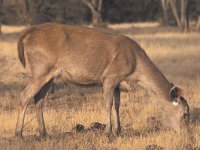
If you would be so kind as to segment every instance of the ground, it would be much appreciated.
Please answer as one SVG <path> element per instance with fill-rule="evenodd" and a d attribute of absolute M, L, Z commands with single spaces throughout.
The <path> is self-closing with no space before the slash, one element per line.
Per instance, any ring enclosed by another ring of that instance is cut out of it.
<path fill-rule="evenodd" d="M 24 27 L 8 26 L 3 26 L 2 29 L 3 34 L 0 37 L 0 94 L 1 98 L 0 103 L 0 146 L 4 149 L 53 149 L 80 149 L 93 150 L 97 149 L 104 150 L 142 150 L 146 148 L 173 150 L 177 145 L 178 141 L 177 134 L 172 130 L 163 126 L 161 123 L 162 119 L 156 97 L 151 92 L 140 87 L 136 87 L 133 92 L 122 92 L 121 97 L 121 106 L 120 113 L 122 128 L 122 132 L 119 138 L 113 139 L 107 138 L 103 133 L 105 118 L 105 103 L 102 97 L 102 87 L 83 87 L 72 85 L 65 85 L 58 78 L 56 82 L 54 94 L 49 93 L 44 104 L 44 114 L 46 126 L 49 137 L 45 139 L 38 138 L 37 124 L 34 109 L 34 105 L 32 100 L 28 108 L 25 122 L 24 133 L 24 141 L 19 141 L 13 138 L 17 119 L 18 106 L 20 93 L 27 83 L 30 76 L 28 68 L 24 69 L 18 61 L 17 54 L 16 44 L 19 33 Z M 191 123 L 195 138 L 200 139 L 200 92 L 199 94 L 200 86 L 200 34 L 192 32 L 183 34 L 179 32 L 176 28 L 170 27 L 162 27 L 157 23 L 129 23 L 127 24 L 120 24 L 108 25 L 110 32 L 115 32 L 126 35 L 138 42 L 152 60 L 169 80 L 181 88 L 184 96 L 187 100 L 191 108 Z M 195 147 L 200 147 L 200 141 L 196 140 Z M 99 129 L 98 125 L 102 126 Z"/>

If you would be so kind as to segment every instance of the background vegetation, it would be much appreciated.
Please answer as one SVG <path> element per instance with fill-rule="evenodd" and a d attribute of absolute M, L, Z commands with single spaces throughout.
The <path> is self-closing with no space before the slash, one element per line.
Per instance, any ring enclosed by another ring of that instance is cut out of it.
<path fill-rule="evenodd" d="M 92 14 L 89 7 L 83 1 L 99 1 L 97 0 L 38 0 L 1 0 L 2 5 L 0 8 L 0 19 L 3 24 L 23 24 L 27 22 L 29 17 L 33 16 L 37 13 L 44 13 L 53 17 L 56 21 L 66 23 L 90 23 L 92 20 Z M 102 20 L 106 22 L 113 23 L 125 22 L 152 21 L 162 21 L 163 19 L 162 0 L 103 0 L 102 3 Z M 189 19 L 196 19 L 200 14 L 200 0 L 189 0 L 188 4 L 189 10 Z M 176 22 L 171 11 L 169 7 L 168 10 L 170 18 L 170 23 L 173 24 Z M 180 0 L 171 0 L 176 2 L 176 7 L 178 8 Z"/>

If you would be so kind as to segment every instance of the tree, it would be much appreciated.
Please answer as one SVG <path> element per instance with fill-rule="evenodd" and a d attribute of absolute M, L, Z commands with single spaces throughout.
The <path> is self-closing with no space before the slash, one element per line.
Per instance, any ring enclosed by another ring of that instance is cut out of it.
<path fill-rule="evenodd" d="M 23 3 L 23 14 L 22 12 L 23 16 L 22 14 L 23 20 L 25 22 L 27 22 L 27 20 L 30 10 L 30 4 L 29 0 L 24 0 Z"/>
<path fill-rule="evenodd" d="M 175 19 L 178 27 L 184 32 L 188 32 L 189 31 L 189 27 L 188 12 L 188 6 L 189 0 L 161 0 L 164 1 L 169 1 L 170 6 Z M 162 2 L 162 6 L 163 4 L 165 2 Z"/>
<path fill-rule="evenodd" d="M 99 24 L 97 23 L 102 22 L 102 8 L 103 0 L 82 0 L 83 3 L 88 6 L 92 14 L 92 22 L 93 26 L 95 24 Z"/>
<path fill-rule="evenodd" d="M 36 8 L 36 13 L 35 11 L 36 14 L 40 13 L 41 10 L 43 5 L 44 5 L 44 0 L 35 0 Z"/>
<path fill-rule="evenodd" d="M 28 18 L 35 16 L 38 14 L 40 14 L 42 6 L 44 5 L 44 0 L 24 0 L 23 3 L 23 18 L 25 22 L 29 22 L 30 20 Z"/>
<path fill-rule="evenodd" d="M 198 16 L 196 28 L 197 32 L 200 32 L 200 16 Z"/>
<path fill-rule="evenodd" d="M 181 0 L 181 30 L 184 32 L 188 32 L 189 31 L 189 27 L 188 12 L 188 4 L 189 0 Z"/>
<path fill-rule="evenodd" d="M 164 25 L 168 25 L 169 23 L 168 12 L 169 4 L 169 0 L 161 0 L 162 7 L 163 15 L 163 23 Z"/>
<path fill-rule="evenodd" d="M 1 16 L 3 5 L 3 0 L 0 0 L 0 14 Z M 0 20 L 0 35 L 2 33 L 1 28 L 1 21 L 3 20 Z"/>
<path fill-rule="evenodd" d="M 176 20 L 177 25 L 180 29 L 181 25 L 181 22 L 178 14 L 177 5 L 177 1 L 175 0 L 169 0 L 170 5 L 172 10 L 172 12 Z"/>

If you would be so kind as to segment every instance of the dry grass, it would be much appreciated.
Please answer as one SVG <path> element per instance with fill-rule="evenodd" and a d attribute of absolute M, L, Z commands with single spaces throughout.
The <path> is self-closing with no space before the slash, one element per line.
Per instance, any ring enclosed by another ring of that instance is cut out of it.
<path fill-rule="evenodd" d="M 121 109 L 120 113 L 122 125 L 122 135 L 111 143 L 110 143 L 101 131 L 91 130 L 89 127 L 92 122 L 99 122 L 104 123 L 105 109 L 100 87 L 89 87 L 85 88 L 76 86 L 65 87 L 58 81 L 56 93 L 53 95 L 49 95 L 45 102 L 44 113 L 46 126 L 50 137 L 45 140 L 38 140 L 33 135 L 38 134 L 37 128 L 37 124 L 34 111 L 34 105 L 31 103 L 28 109 L 25 122 L 24 134 L 26 142 L 20 143 L 13 139 L 17 115 L 17 106 L 19 94 L 28 81 L 28 69 L 24 70 L 21 66 L 17 58 L 16 43 L 18 32 L 24 27 L 3 26 L 3 35 L 0 35 L 0 94 L 1 98 L 0 103 L 0 145 L 7 149 L 98 149 L 120 149 L 141 150 L 150 144 L 156 144 L 167 150 L 175 149 L 178 140 L 176 134 L 171 130 L 161 127 L 150 126 L 146 119 L 153 116 L 159 120 L 161 117 L 159 114 L 160 110 L 156 104 L 156 99 L 152 93 L 138 87 L 134 93 L 122 93 Z M 178 33 L 175 29 L 170 27 L 166 28 L 162 28 L 156 23 L 142 23 L 138 24 L 129 24 L 109 25 L 110 28 L 119 33 L 125 34 L 140 43 L 150 57 L 170 80 L 180 86 L 184 90 L 184 95 L 187 99 L 191 107 L 196 107 L 193 119 L 193 128 L 196 139 L 200 138 L 199 112 L 200 104 L 200 96 L 199 92 L 200 88 L 200 74 L 199 70 L 200 66 L 199 59 L 200 61 L 200 35 L 195 33 L 184 34 Z M 87 129 L 83 131 L 76 133 L 73 129 L 76 124 L 83 124 Z M 196 146 L 200 147 L 200 141 L 197 141 Z"/>

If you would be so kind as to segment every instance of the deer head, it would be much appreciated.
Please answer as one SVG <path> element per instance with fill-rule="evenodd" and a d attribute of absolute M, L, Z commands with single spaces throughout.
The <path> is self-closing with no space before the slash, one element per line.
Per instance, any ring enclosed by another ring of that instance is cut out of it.
<path fill-rule="evenodd" d="M 168 125 L 169 125 L 175 130 L 178 132 L 179 132 L 184 128 L 186 128 L 189 121 L 189 105 L 188 105 L 186 100 L 185 99 L 182 95 L 181 89 L 175 86 L 174 86 L 170 89 L 169 94 L 170 104 L 168 106 L 170 107 L 166 107 L 165 113 L 165 118 L 167 118 Z"/>

